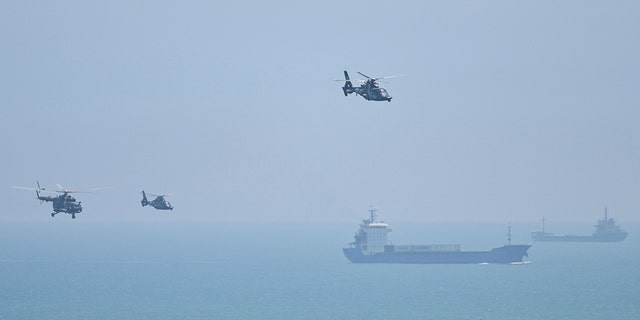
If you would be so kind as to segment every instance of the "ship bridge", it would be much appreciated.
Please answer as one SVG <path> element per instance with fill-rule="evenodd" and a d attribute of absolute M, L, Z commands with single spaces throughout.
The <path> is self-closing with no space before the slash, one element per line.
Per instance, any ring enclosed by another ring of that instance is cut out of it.
<path fill-rule="evenodd" d="M 376 223 L 370 223 L 368 224 L 369 228 L 387 228 L 388 226 L 388 224 L 379 222 L 374 222 Z"/>
<path fill-rule="evenodd" d="M 388 224 L 381 222 L 374 222 L 368 224 L 366 228 L 362 231 L 366 234 L 366 239 L 365 243 L 362 248 L 364 254 L 376 254 L 384 252 L 384 248 L 388 243 L 388 233 L 392 231 L 388 226 Z"/>

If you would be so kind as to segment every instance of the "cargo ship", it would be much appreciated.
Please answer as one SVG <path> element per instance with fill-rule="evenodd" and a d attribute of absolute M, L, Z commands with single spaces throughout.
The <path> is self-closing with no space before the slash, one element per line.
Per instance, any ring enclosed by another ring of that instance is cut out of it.
<path fill-rule="evenodd" d="M 501 247 L 494 248 L 488 251 L 462 251 L 460 244 L 436 244 L 414 245 L 393 245 L 388 240 L 388 234 L 391 230 L 387 223 L 377 220 L 376 209 L 371 207 L 369 218 L 362 221 L 359 228 L 354 237 L 355 241 L 350 243 L 348 248 L 343 248 L 343 252 L 347 259 L 353 263 L 394 263 L 417 264 L 468 264 L 491 263 L 512 264 L 523 263 L 523 259 L 531 245 L 512 245 L 509 226 L 508 244 Z"/>
<path fill-rule="evenodd" d="M 613 218 L 609 218 L 605 207 L 605 212 L 604 219 L 599 219 L 594 227 L 595 229 L 591 235 L 582 235 L 560 234 L 550 233 L 545 231 L 545 221 L 543 217 L 542 231 L 531 232 L 533 242 L 534 241 L 544 241 L 567 242 L 619 242 L 625 240 L 628 234 L 627 232 L 623 231 L 621 227 L 615 224 L 615 220 Z"/>

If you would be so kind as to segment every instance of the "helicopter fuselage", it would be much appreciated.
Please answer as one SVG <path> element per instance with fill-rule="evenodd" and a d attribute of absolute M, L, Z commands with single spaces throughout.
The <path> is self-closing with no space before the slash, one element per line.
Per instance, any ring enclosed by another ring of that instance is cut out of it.
<path fill-rule="evenodd" d="M 356 94 L 361 96 L 365 99 L 369 101 L 388 101 L 390 102 L 392 98 L 385 89 L 376 86 L 364 84 L 358 88 L 354 88 Z"/>
<path fill-rule="evenodd" d="M 161 210 L 172 210 L 173 208 L 169 202 L 164 199 L 164 197 L 160 196 L 159 195 L 156 199 L 152 200 L 149 204 L 156 209 Z"/>
<path fill-rule="evenodd" d="M 345 84 L 342 88 L 346 97 L 349 94 L 354 93 L 361 96 L 365 99 L 369 101 L 386 101 L 390 102 L 392 98 L 387 91 L 383 88 L 381 88 L 376 80 L 381 78 L 373 78 L 367 77 L 367 79 L 362 85 L 358 87 L 354 87 L 348 75 L 347 71 L 344 71 L 345 79 Z M 342 81 L 341 79 L 336 81 Z"/>
<path fill-rule="evenodd" d="M 141 201 L 141 203 L 143 207 L 147 205 L 149 205 L 158 210 L 173 210 L 173 208 L 169 202 L 165 199 L 163 195 L 161 195 L 157 196 L 154 200 L 150 201 L 147 200 L 146 193 L 142 190 L 143 198 Z"/>
<path fill-rule="evenodd" d="M 71 214 L 74 219 L 76 214 L 82 212 L 82 208 L 81 203 L 67 193 L 55 197 L 49 196 L 41 196 L 38 191 L 38 199 L 42 201 L 52 202 L 53 210 L 52 217 L 56 214 L 61 212 Z"/>

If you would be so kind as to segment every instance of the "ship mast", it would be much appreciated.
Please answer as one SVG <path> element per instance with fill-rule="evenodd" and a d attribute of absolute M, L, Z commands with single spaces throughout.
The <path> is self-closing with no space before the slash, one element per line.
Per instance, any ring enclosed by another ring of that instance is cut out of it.
<path fill-rule="evenodd" d="M 375 222 L 377 209 L 372 205 L 370 209 L 369 208 L 370 216 L 370 223 L 374 223 Z"/>

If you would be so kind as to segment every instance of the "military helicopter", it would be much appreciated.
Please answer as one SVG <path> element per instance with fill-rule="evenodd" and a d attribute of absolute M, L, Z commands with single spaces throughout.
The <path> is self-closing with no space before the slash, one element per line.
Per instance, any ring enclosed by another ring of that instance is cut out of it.
<path fill-rule="evenodd" d="M 169 202 L 165 199 L 165 195 L 158 195 L 150 194 L 148 195 L 153 196 L 157 197 L 152 201 L 148 201 L 145 191 L 142 191 L 143 198 L 141 201 L 141 203 L 143 207 L 149 205 L 153 207 L 158 210 L 173 210 L 173 208 Z"/>
<path fill-rule="evenodd" d="M 82 211 L 81 202 L 76 200 L 75 198 L 70 195 L 70 193 L 87 192 L 91 191 L 75 191 L 69 190 L 64 188 L 58 184 L 58 188 L 61 190 L 49 191 L 45 190 L 45 188 L 41 188 L 38 181 L 37 182 L 38 188 L 16 187 L 12 187 L 14 188 L 32 190 L 36 190 L 37 198 L 42 202 L 52 202 L 53 207 L 53 211 L 51 214 L 52 217 L 61 212 L 73 215 L 71 219 L 75 219 L 76 215 Z M 63 193 L 58 196 L 42 196 L 40 192 L 52 192 Z"/>
<path fill-rule="evenodd" d="M 345 82 L 345 84 L 342 88 L 345 96 L 348 96 L 348 94 L 354 93 L 361 96 L 365 99 L 369 101 L 386 101 L 390 102 L 392 98 L 387 91 L 383 88 L 379 86 L 377 80 L 384 79 L 392 78 L 400 76 L 400 75 L 389 76 L 385 77 L 375 78 L 370 77 L 360 72 L 357 73 L 366 78 L 366 80 L 358 79 L 353 80 L 364 83 L 359 87 L 354 87 L 352 83 L 346 70 L 344 72 L 345 80 L 340 79 L 335 81 Z"/>

